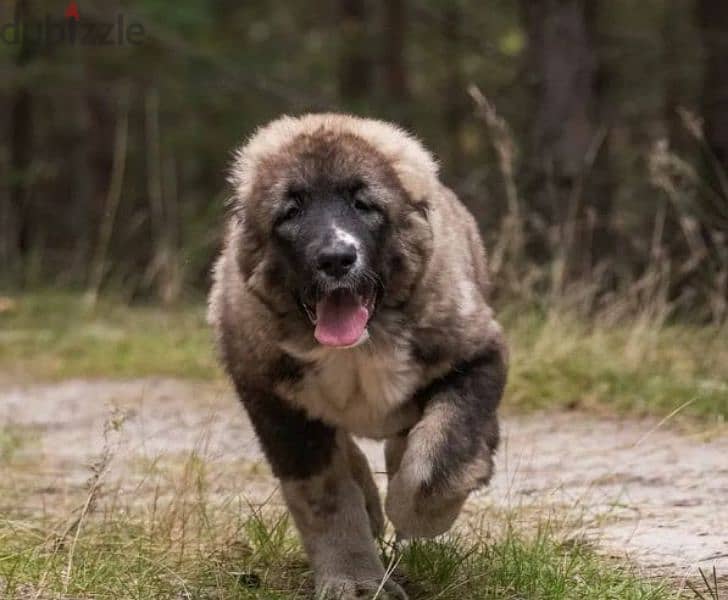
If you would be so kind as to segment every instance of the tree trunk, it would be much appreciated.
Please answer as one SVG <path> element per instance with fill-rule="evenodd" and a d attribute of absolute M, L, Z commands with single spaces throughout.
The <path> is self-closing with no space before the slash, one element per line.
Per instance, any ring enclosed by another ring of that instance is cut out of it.
<path fill-rule="evenodd" d="M 462 174 L 463 163 L 462 138 L 463 127 L 466 114 L 469 108 L 465 83 L 461 68 L 462 48 L 462 10 L 456 2 L 445 8 L 443 19 L 444 54 L 446 69 L 442 92 L 444 116 L 447 138 L 451 142 L 448 154 L 449 170 L 452 175 L 456 177 Z"/>
<path fill-rule="evenodd" d="M 680 59 L 680 28 L 685 16 L 683 11 L 684 5 L 683 0 L 665 0 L 664 13 L 662 27 L 662 69 L 664 73 L 663 106 L 667 138 L 672 149 L 679 152 L 687 147 L 686 133 L 678 115 L 678 111 L 684 100 L 683 96 L 684 82 L 681 77 L 680 72 L 682 65 Z"/>
<path fill-rule="evenodd" d="M 721 269 L 725 269 L 725 240 L 728 235 L 728 4 L 723 0 L 698 0 L 698 13 L 704 51 L 704 63 L 702 97 L 702 113 L 704 124 L 704 133 L 708 148 L 706 150 L 706 178 L 714 193 L 703 197 L 699 214 L 701 229 L 701 235 L 706 247 L 717 259 Z"/>
<path fill-rule="evenodd" d="M 405 0 L 384 0 L 384 82 L 389 102 L 393 104 L 396 113 L 404 117 L 404 106 L 409 96 L 409 89 L 405 59 L 406 25 L 407 27 Z"/>
<path fill-rule="evenodd" d="M 123 186 L 126 169 L 129 127 L 130 96 L 129 85 L 124 85 L 118 95 L 118 103 L 115 132 L 113 139 L 113 160 L 107 196 L 99 229 L 98 242 L 90 266 L 90 276 L 87 288 L 86 299 L 91 306 L 96 304 L 106 273 L 108 253 L 118 211 L 122 198 Z"/>
<path fill-rule="evenodd" d="M 12 278 L 22 277 L 23 269 L 23 261 L 30 248 L 31 239 L 31 227 L 29 209 L 29 179 L 32 160 L 33 130 L 33 100 L 30 89 L 22 82 L 13 94 L 10 110 L 11 129 L 10 136 L 10 165 L 9 205 L 4 212 L 4 227 L 9 236 L 4 245 L 4 251 L 7 255 L 10 274 Z M 35 50 L 27 36 L 23 36 L 16 62 L 16 68 L 21 71 L 32 61 Z M 20 27 L 30 19 L 30 8 L 28 0 L 17 0 L 15 11 L 15 19 Z"/>
<path fill-rule="evenodd" d="M 69 157 L 71 166 L 70 181 L 72 197 L 70 211 L 74 218 L 70 225 L 75 246 L 69 276 L 71 280 L 85 283 L 92 249 L 94 229 L 93 188 L 94 175 L 91 168 L 91 142 L 90 119 L 87 98 L 87 86 L 84 78 L 83 49 L 79 47 L 77 57 L 79 64 L 79 79 L 83 82 L 73 93 L 75 133 L 69 137 L 70 146 Z"/>
<path fill-rule="evenodd" d="M 728 3 L 724 0 L 699 0 L 698 7 L 704 51 L 704 73 L 702 97 L 702 109 L 704 120 L 706 137 L 711 149 L 722 168 L 728 172 Z"/>
<path fill-rule="evenodd" d="M 0 155 L 0 276 L 0 286 L 10 283 L 12 267 L 16 261 L 16 244 L 14 238 L 15 225 L 14 220 L 14 215 L 12 210 L 9 186 L 9 172 L 10 168 L 7 159 Z M 3 106 L 7 106 L 6 98 L 0 98 L 0 102 Z M 3 133 L 6 131 L 3 123 Z"/>
<path fill-rule="evenodd" d="M 145 101 L 145 129 L 147 164 L 147 185 L 153 241 L 153 253 L 145 278 L 155 289 L 158 297 L 166 306 L 176 300 L 180 291 L 180 270 L 178 262 L 177 233 L 179 217 L 177 207 L 176 170 L 173 162 L 163 159 L 160 120 L 160 96 L 157 89 L 153 88 L 147 91 Z"/>
<path fill-rule="evenodd" d="M 111 93 L 101 85 L 94 81 L 95 73 L 92 69 L 86 75 L 87 85 L 84 96 L 85 109 L 88 129 L 86 143 L 88 150 L 86 156 L 87 162 L 85 171 L 89 176 L 89 201 L 87 218 L 90 231 L 90 245 L 93 249 L 99 242 L 103 223 L 106 218 L 106 208 L 108 191 L 110 184 L 113 162 L 114 121 L 117 117 L 113 102 L 113 90 Z M 88 273 L 87 284 L 93 276 L 93 265 L 90 253 L 86 257 Z"/>
<path fill-rule="evenodd" d="M 339 90 L 342 98 L 353 110 L 360 110 L 364 108 L 364 103 L 368 96 L 371 88 L 373 66 L 370 57 L 370 44 L 368 28 L 368 22 L 369 12 L 366 0 L 339 0 L 339 12 L 341 21 L 338 25 L 341 34 L 339 56 Z"/>
<path fill-rule="evenodd" d="M 587 264 L 587 268 L 607 252 L 609 237 L 607 231 L 611 208 L 610 193 L 602 180 L 604 173 L 591 173 L 599 155 L 604 153 L 606 130 L 598 126 L 599 112 L 599 65 L 593 26 L 597 8 L 596 0 L 521 0 L 522 17 L 528 40 L 528 67 L 535 77 L 535 106 L 529 162 L 529 197 L 533 203 L 531 214 L 535 214 L 535 230 L 542 239 L 532 247 L 533 254 L 544 257 L 546 248 L 556 248 L 567 255 L 580 255 L 579 271 Z"/>
<path fill-rule="evenodd" d="M 596 55 L 587 22 L 587 0 L 521 0 L 529 47 L 529 65 L 537 77 L 536 86 L 537 106 L 532 130 L 539 170 L 549 175 L 552 183 L 569 188 L 583 171 L 584 158 L 593 140 L 595 132 L 594 116 L 596 108 L 595 84 L 596 80 Z M 563 214 L 565 206 L 552 206 L 553 216 Z"/>

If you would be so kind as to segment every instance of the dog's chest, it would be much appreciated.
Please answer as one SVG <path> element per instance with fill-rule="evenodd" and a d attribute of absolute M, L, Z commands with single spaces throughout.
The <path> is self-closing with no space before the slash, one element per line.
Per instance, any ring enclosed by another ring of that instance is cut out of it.
<path fill-rule="evenodd" d="M 421 369 L 411 359 L 407 350 L 403 348 L 392 348 L 378 353 L 368 346 L 345 350 L 332 350 L 319 353 L 291 392 L 296 403 L 303 406 L 310 414 L 360 435 L 379 437 L 391 435 L 413 424 L 417 417 L 417 409 L 410 401 L 422 376 Z"/>

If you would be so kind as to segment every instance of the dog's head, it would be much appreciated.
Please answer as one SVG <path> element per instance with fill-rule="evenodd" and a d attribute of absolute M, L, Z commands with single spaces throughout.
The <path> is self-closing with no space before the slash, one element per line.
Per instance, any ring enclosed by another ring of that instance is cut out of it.
<path fill-rule="evenodd" d="M 249 283 L 288 318 L 305 319 L 319 344 L 337 347 L 350 347 L 367 340 L 369 323 L 380 311 L 406 301 L 427 259 L 431 237 L 427 216 L 427 200 L 425 196 L 413 197 L 413 190 L 408 190 L 393 160 L 370 140 L 347 127 L 333 127 L 318 123 L 294 129 L 272 149 L 256 153 L 245 147 L 238 158 L 238 197 L 235 208 L 243 228 L 238 253 L 240 267 Z"/>

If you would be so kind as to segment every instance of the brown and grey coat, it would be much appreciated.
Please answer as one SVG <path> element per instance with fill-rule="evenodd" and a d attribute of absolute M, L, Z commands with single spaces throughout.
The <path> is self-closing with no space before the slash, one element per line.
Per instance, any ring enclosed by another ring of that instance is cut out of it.
<path fill-rule="evenodd" d="M 210 301 L 210 319 L 215 328 L 222 359 L 248 413 L 290 509 L 314 569 L 318 593 L 351 599 L 376 590 L 385 574 L 373 541 L 385 524 L 378 494 L 367 463 L 351 435 L 384 439 L 389 484 L 384 507 L 400 537 L 435 536 L 449 529 L 470 492 L 489 482 L 498 438 L 497 408 L 505 385 L 507 362 L 503 337 L 486 299 L 488 279 L 483 246 L 473 219 L 451 191 L 439 183 L 436 163 L 417 141 L 390 124 L 342 115 L 328 114 L 280 119 L 259 130 L 237 154 L 232 173 L 234 198 L 223 250 L 216 266 Z M 362 235 L 355 244 L 362 257 L 362 278 L 371 283 L 373 309 L 361 344 L 335 349 L 316 341 L 306 298 L 328 292 L 312 291 L 309 251 L 319 253 L 328 218 Z M 406 597 L 393 581 L 383 587 L 393 597 Z M 322 209 L 308 224 L 289 222 Z M 296 210 L 282 208 L 295 196 Z"/>

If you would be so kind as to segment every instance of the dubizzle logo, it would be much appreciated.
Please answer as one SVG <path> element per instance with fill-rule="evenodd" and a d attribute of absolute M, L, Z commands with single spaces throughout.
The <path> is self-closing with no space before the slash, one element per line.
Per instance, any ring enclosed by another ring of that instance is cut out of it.
<path fill-rule="evenodd" d="M 65 18 L 72 18 L 79 22 L 79 18 L 80 19 L 78 7 L 75 1 L 71 1 L 68 5 L 65 10 L 65 15 L 64 13 Z"/>
<path fill-rule="evenodd" d="M 124 14 L 118 13 L 114 22 L 105 22 L 94 19 L 81 19 L 81 12 L 77 3 L 71 0 L 65 8 L 62 19 L 47 14 L 43 20 L 22 19 L 0 25 L 0 41 L 6 44 L 15 45 L 25 42 L 36 45 L 47 46 L 54 46 L 59 44 L 88 46 L 139 45 L 144 41 L 146 34 L 143 23 L 127 21 Z"/>

